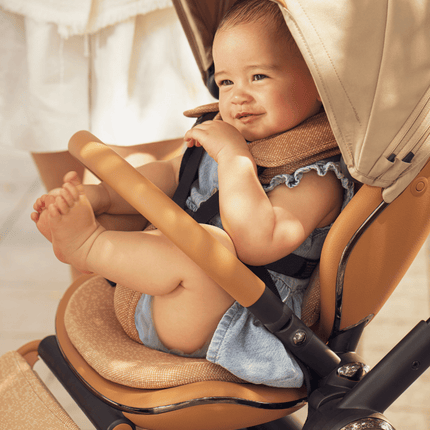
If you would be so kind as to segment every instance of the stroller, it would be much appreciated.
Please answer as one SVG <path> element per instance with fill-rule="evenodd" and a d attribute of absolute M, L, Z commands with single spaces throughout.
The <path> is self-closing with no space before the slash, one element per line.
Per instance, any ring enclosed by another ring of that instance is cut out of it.
<path fill-rule="evenodd" d="M 358 342 L 365 327 L 388 299 L 430 233 L 430 53 L 425 50 L 430 26 L 430 3 L 293 0 L 278 1 L 290 29 L 313 75 L 348 172 L 362 186 L 335 222 L 325 242 L 319 266 L 313 274 L 300 321 L 263 283 L 159 190 L 89 132 L 79 132 L 71 138 L 68 150 L 101 179 L 121 194 L 241 304 L 251 310 L 297 359 L 305 374 L 306 385 L 299 389 L 284 389 L 238 382 L 221 368 L 202 359 L 182 358 L 147 349 L 130 339 L 118 323 L 114 314 L 113 289 L 102 277 L 84 275 L 70 286 L 60 303 L 55 323 L 56 335 L 25 345 L 0 357 L 0 406 L 2 427 L 17 429 L 30 422 L 31 428 L 74 429 L 78 428 L 44 386 L 32 369 L 35 362 L 41 357 L 98 429 L 125 430 L 138 426 L 147 429 L 204 429 L 329 430 L 394 429 L 382 414 L 430 365 L 430 320 L 420 322 L 371 372 L 356 352 Z M 174 4 L 208 88 L 215 94 L 210 48 L 217 23 L 233 1 L 175 0 Z M 308 402 L 308 418 L 303 426 L 287 416 L 302 407 Z M 414 46 L 420 53 L 410 53 Z M 402 47 L 408 39 L 407 51 Z"/>

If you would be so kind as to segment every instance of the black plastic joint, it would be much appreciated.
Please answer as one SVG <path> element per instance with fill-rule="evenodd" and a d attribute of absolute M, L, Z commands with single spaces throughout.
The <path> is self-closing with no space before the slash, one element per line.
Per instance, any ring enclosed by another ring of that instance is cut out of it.
<path fill-rule="evenodd" d="M 270 332 L 274 333 L 284 327 L 288 322 L 293 314 L 292 310 L 282 302 L 280 298 L 276 295 L 266 286 L 265 290 L 259 299 L 252 305 L 247 308 L 259 319 Z"/>
<path fill-rule="evenodd" d="M 288 325 L 279 331 L 274 333 L 282 342 L 291 353 L 321 377 L 327 376 L 336 369 L 341 361 L 340 357 L 335 353 L 309 328 L 298 318 L 293 314 Z"/>
<path fill-rule="evenodd" d="M 266 286 L 264 293 L 253 305 L 247 308 L 264 324 L 264 326 L 281 341 L 287 350 L 319 375 L 324 377 L 329 375 L 332 371 L 336 369 L 341 360 L 331 349 L 314 334 L 312 330 L 305 325 L 300 319 L 296 317 L 291 309 L 286 305 Z"/>

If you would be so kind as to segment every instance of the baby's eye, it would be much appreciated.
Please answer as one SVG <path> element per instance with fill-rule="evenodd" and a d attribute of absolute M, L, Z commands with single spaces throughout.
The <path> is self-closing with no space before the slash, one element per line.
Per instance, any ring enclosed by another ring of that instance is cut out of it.
<path fill-rule="evenodd" d="M 221 80 L 218 84 L 219 87 L 224 86 L 233 85 L 233 82 L 231 80 L 225 79 L 226 80 Z"/>
<path fill-rule="evenodd" d="M 260 74 L 256 74 L 253 76 L 253 80 L 257 81 L 262 80 L 268 77 L 266 76 L 268 75 Z"/>

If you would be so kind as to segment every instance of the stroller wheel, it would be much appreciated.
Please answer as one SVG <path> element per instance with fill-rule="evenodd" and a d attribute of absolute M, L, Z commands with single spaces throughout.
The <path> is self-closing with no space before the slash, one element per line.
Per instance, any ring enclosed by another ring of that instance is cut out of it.
<path fill-rule="evenodd" d="M 364 418 L 355 421 L 343 427 L 339 430 L 395 430 L 391 424 L 384 420 L 377 418 Z"/>

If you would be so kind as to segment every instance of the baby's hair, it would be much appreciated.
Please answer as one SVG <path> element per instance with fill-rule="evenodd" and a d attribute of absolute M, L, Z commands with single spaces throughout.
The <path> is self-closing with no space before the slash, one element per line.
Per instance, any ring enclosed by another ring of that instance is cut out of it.
<path fill-rule="evenodd" d="M 237 0 L 224 16 L 218 27 L 218 31 L 230 28 L 240 24 L 245 24 L 260 21 L 264 22 L 268 28 L 272 28 L 278 33 L 280 37 L 284 37 L 288 41 L 295 45 L 295 43 L 287 26 L 285 20 L 278 4 L 270 0 Z"/>

